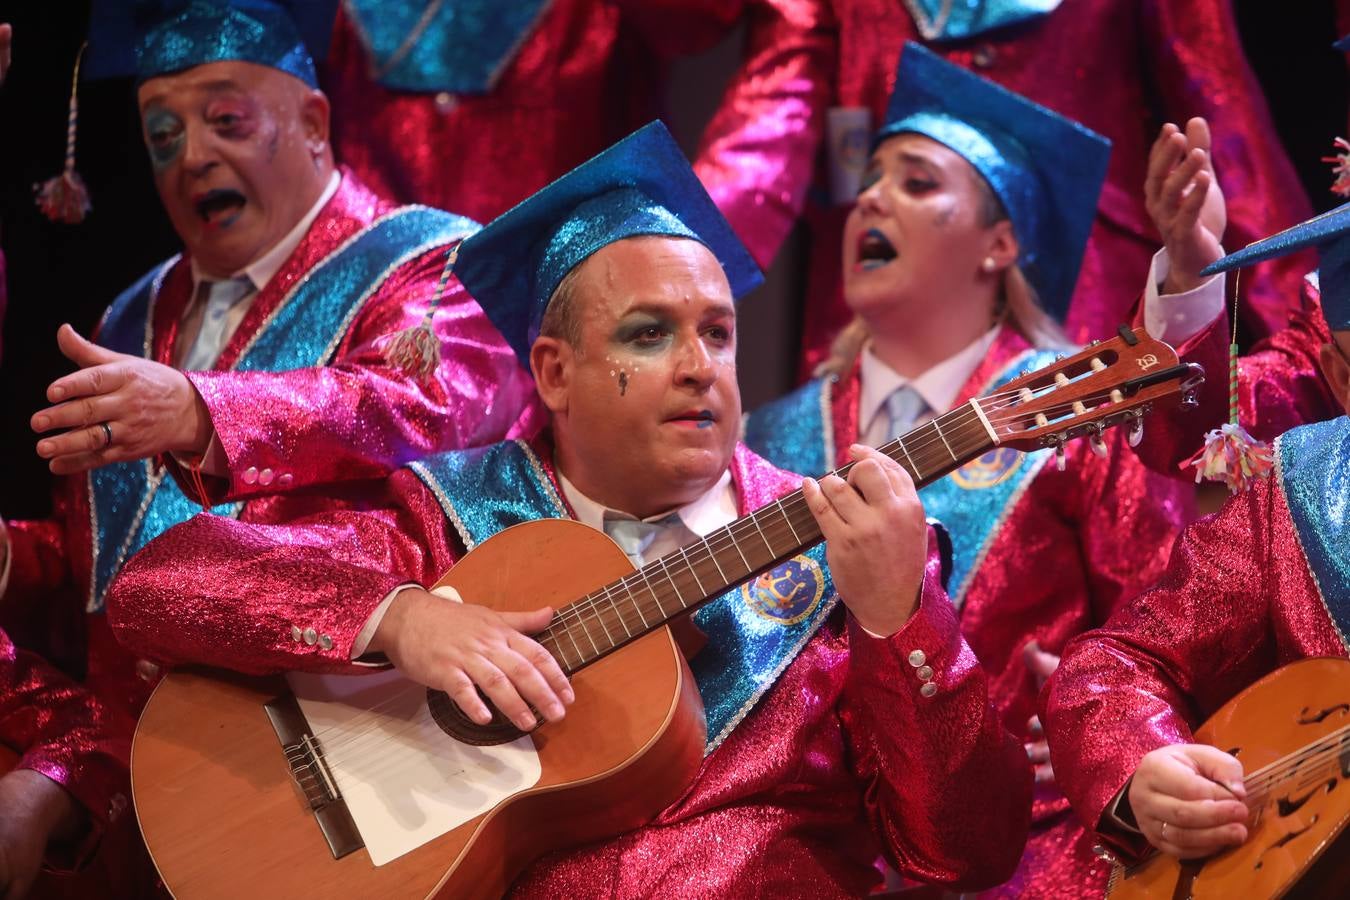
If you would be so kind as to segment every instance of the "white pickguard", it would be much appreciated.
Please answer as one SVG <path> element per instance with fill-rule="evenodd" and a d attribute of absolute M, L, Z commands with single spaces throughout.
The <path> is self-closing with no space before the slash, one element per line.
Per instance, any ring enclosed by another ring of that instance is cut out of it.
<path fill-rule="evenodd" d="M 447 832 L 493 807 L 500 801 L 537 783 L 542 771 L 532 740 L 526 736 L 503 746 L 479 747 L 462 744 L 449 737 L 434 722 L 426 704 L 426 690 L 392 670 L 368 676 L 329 676 L 294 673 L 286 677 L 319 744 L 374 864 L 380 866 Z"/>

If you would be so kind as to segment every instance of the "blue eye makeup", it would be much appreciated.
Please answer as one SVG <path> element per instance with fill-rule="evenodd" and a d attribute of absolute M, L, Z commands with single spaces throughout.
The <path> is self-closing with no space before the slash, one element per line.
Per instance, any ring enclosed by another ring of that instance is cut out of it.
<path fill-rule="evenodd" d="M 163 170 L 172 164 L 182 151 L 185 139 L 185 129 L 182 120 L 172 112 L 159 108 L 151 108 L 145 113 L 144 122 L 147 145 L 153 166 L 157 170 Z"/>
<path fill-rule="evenodd" d="M 642 352 L 656 352 L 668 346 L 672 339 L 672 330 L 668 323 L 650 315 L 639 314 L 627 317 L 621 321 L 614 335 L 615 341 L 627 348 Z"/>

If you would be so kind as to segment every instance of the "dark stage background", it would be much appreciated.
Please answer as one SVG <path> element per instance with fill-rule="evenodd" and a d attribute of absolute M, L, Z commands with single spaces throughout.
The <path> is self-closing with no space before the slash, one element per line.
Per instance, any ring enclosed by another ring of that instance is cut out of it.
<path fill-rule="evenodd" d="M 53 226 L 39 215 L 32 202 L 32 185 L 59 172 L 63 162 L 67 103 L 72 65 L 87 23 L 88 0 L 0 0 L 0 21 L 15 25 L 14 66 L 0 96 L 0 243 L 8 263 L 9 300 L 0 359 L 0 513 L 9 518 L 43 517 L 50 511 L 50 483 L 44 463 L 36 457 L 27 418 L 42 405 L 45 385 L 71 368 L 55 349 L 56 328 L 67 320 L 86 335 L 119 290 L 179 247 L 159 205 L 139 131 L 131 82 L 84 83 L 80 88 L 79 169 L 91 190 L 95 210 L 81 226 Z M 1346 60 L 1329 46 L 1338 35 L 1334 0 L 1307 0 L 1294 4 L 1239 0 L 1235 5 L 1249 56 L 1266 89 L 1281 136 L 1317 209 L 1332 207 L 1327 166 L 1317 161 L 1329 152 L 1333 137 L 1347 132 Z M 792 386 L 808 237 L 800 226 L 781 250 L 766 286 L 742 304 L 741 378 L 747 409 Z M 672 70 L 663 115 L 690 153 L 739 54 L 739 34 L 706 54 L 679 62 Z"/>

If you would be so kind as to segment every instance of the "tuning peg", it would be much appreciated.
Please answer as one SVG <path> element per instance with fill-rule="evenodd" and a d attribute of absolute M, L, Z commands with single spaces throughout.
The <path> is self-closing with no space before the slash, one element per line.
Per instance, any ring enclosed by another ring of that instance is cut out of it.
<path fill-rule="evenodd" d="M 1059 472 L 1064 472 L 1067 467 L 1065 448 L 1063 443 L 1058 443 L 1055 448 L 1056 466 Z"/>
<path fill-rule="evenodd" d="M 1144 423 L 1142 417 L 1135 417 L 1130 424 L 1127 430 L 1127 442 L 1131 448 L 1138 447 L 1143 438 L 1144 432 Z"/>
<path fill-rule="evenodd" d="M 1091 448 L 1095 455 L 1105 460 L 1108 455 L 1108 450 L 1104 440 L 1101 434 L 1095 434 L 1090 437 L 1089 442 Z"/>
<path fill-rule="evenodd" d="M 1187 409 L 1194 409 L 1199 405 L 1194 391 L 1186 391 L 1182 396 L 1180 407 Z"/>

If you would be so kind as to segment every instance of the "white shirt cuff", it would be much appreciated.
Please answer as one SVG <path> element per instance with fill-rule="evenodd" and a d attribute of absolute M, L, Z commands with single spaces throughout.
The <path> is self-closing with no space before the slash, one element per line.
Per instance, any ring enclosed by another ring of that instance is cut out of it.
<path fill-rule="evenodd" d="M 395 598 L 404 591 L 413 588 L 422 588 L 417 584 L 408 582 L 391 590 L 375 609 L 355 639 L 350 652 L 350 658 L 355 661 L 365 654 L 384 616 Z M 463 603 L 462 599 L 455 589 L 448 586 L 441 586 L 430 591 L 430 593 L 454 602 Z"/>
<path fill-rule="evenodd" d="M 1148 335 L 1176 347 L 1198 334 L 1224 313 L 1224 277 L 1222 273 L 1212 276 L 1191 291 L 1175 294 L 1160 294 L 1160 286 L 1170 274 L 1170 261 L 1165 247 L 1154 254 L 1145 288 L 1143 304 L 1144 324 Z"/>

